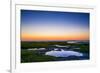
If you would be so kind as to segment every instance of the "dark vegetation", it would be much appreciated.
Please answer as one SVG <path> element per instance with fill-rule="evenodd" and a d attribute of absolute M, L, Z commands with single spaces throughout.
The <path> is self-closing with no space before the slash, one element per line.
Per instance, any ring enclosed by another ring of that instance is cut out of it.
<path fill-rule="evenodd" d="M 51 42 L 47 41 L 49 42 L 21 42 L 21 61 L 22 63 L 31 62 L 40 62 L 53 61 L 57 61 L 60 59 L 52 56 L 49 56 L 42 54 L 39 53 L 39 51 L 32 50 L 28 50 L 26 49 L 33 48 L 31 49 L 38 48 L 36 49 L 41 48 L 46 48 L 50 46 L 51 45 L 58 45 L 67 46 L 74 47 L 78 47 L 81 49 L 74 49 L 72 50 L 84 53 L 87 53 L 89 56 L 89 43 L 77 43 L 79 44 L 76 43 L 70 44 L 64 41 L 62 42 Z M 68 59 L 68 60 L 73 59 L 73 60 L 76 59 L 74 60 L 78 59 L 77 60 L 80 58 L 71 57 L 69 58 Z"/>
<path fill-rule="evenodd" d="M 21 48 L 25 49 L 30 48 L 43 48 L 41 47 L 45 48 L 49 46 L 50 45 L 58 45 L 56 44 L 61 45 L 66 45 L 66 42 L 21 42 Z"/>
<path fill-rule="evenodd" d="M 56 59 L 56 57 L 48 56 L 41 54 L 37 53 L 39 52 L 34 51 L 22 50 L 21 51 L 21 56 L 22 54 L 21 58 L 21 62 L 24 62 L 22 63 L 27 62 L 38 62 L 51 61 L 55 61 Z"/>

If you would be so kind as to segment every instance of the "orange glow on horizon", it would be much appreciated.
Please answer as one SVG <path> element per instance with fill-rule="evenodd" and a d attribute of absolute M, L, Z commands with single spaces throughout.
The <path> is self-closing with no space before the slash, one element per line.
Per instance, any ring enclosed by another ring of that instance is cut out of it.
<path fill-rule="evenodd" d="M 83 33 L 85 34 L 81 33 L 83 34 L 76 34 L 78 35 L 75 34 L 71 35 L 73 34 L 69 35 L 65 35 L 55 36 L 46 35 L 48 36 L 44 35 L 46 36 L 42 35 L 36 35 L 26 34 L 22 34 L 21 36 L 21 40 L 24 41 L 41 41 L 45 40 L 43 41 L 52 40 L 89 40 L 89 34 Z"/>

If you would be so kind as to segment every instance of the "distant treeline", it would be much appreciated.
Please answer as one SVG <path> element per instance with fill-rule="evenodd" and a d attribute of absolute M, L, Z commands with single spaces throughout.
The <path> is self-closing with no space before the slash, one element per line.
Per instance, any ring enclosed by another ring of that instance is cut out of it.
<path fill-rule="evenodd" d="M 46 48 L 50 46 L 51 45 L 58 45 L 69 46 L 67 45 L 74 46 L 84 48 L 89 48 L 89 43 L 81 43 L 83 44 L 71 43 L 69 45 L 69 43 L 62 41 L 64 42 L 23 42 L 22 40 L 21 45 L 22 50 L 23 49 L 34 48 Z"/>
<path fill-rule="evenodd" d="M 22 49 L 33 48 L 45 48 L 51 45 L 67 45 L 67 42 L 21 42 L 21 47 Z"/>

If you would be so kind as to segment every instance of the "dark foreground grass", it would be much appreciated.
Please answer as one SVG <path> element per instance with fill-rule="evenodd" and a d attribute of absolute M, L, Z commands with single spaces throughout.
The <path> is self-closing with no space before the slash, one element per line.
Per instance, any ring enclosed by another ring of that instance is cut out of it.
<path fill-rule="evenodd" d="M 81 48 L 79 49 L 73 49 L 73 51 L 78 51 L 79 52 L 88 54 L 89 57 L 89 43 L 84 44 L 86 43 L 81 44 L 77 44 L 73 43 L 75 44 L 71 44 L 64 42 L 21 42 L 21 63 L 26 63 L 30 62 L 28 63 L 33 62 L 44 62 L 53 61 L 57 61 L 61 60 L 59 59 L 64 60 L 64 58 L 59 58 L 51 56 L 48 56 L 44 54 L 39 53 L 39 51 L 33 50 L 35 51 L 31 50 L 26 50 L 30 48 L 31 48 L 35 49 L 33 48 L 38 48 L 36 49 L 41 48 L 46 48 L 50 46 L 51 45 L 56 45 L 69 46 L 67 45 L 77 47 Z M 80 60 L 79 57 L 75 57 L 71 56 L 73 57 L 69 57 L 65 60 Z"/>
<path fill-rule="evenodd" d="M 51 61 L 56 61 L 56 57 L 49 56 L 41 54 L 37 53 L 39 52 L 34 51 L 22 50 L 21 53 L 21 61 L 22 63 L 29 62 L 38 62 Z"/>

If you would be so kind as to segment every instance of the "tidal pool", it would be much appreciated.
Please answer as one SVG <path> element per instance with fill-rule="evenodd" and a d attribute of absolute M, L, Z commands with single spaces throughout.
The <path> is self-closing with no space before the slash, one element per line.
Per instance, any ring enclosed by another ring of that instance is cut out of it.
<path fill-rule="evenodd" d="M 46 52 L 45 55 L 47 55 L 57 57 L 64 57 L 75 56 L 79 57 L 83 56 L 83 53 L 78 52 L 74 51 L 66 51 L 62 49 L 60 50 L 62 51 L 58 51 L 54 50 Z"/>

